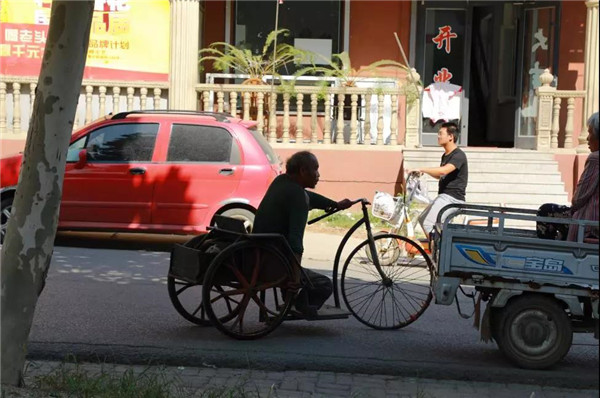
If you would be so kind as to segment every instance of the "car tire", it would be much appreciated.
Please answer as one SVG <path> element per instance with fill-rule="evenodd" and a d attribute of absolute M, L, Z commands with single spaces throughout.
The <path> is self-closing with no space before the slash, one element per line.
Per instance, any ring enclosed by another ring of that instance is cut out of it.
<path fill-rule="evenodd" d="M 6 232 L 8 221 L 10 217 L 14 198 L 12 197 L 2 198 L 0 202 L 0 243 L 3 243 Z"/>
<path fill-rule="evenodd" d="M 219 215 L 233 218 L 238 219 L 243 221 L 245 226 L 248 233 L 252 232 L 254 222 L 255 214 L 251 211 L 246 209 L 238 208 L 233 208 L 226 210 Z"/>

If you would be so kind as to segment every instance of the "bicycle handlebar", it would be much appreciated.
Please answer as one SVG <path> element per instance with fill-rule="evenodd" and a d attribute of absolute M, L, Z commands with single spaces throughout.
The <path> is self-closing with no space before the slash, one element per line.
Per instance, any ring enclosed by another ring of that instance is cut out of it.
<path fill-rule="evenodd" d="M 335 209 L 335 210 L 327 212 L 324 214 L 313 219 L 308 221 L 308 225 L 314 224 L 315 223 L 338 212 L 342 210 L 343 209 Z M 361 204 L 366 205 L 370 204 L 370 203 L 367 199 L 363 198 L 360 198 L 355 200 L 351 201 L 351 206 L 352 206 L 360 202 Z"/>

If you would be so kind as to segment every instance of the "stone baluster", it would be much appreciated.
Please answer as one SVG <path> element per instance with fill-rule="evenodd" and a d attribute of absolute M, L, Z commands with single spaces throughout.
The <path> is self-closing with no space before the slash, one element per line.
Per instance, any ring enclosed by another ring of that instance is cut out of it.
<path fill-rule="evenodd" d="M 104 86 L 100 86 L 99 89 L 99 117 L 102 117 L 106 115 L 106 96 L 107 88 Z"/>
<path fill-rule="evenodd" d="M 78 113 L 78 105 L 75 109 L 75 110 L 72 127 L 72 131 L 74 131 L 78 129 L 79 128 Z"/>
<path fill-rule="evenodd" d="M 357 110 L 358 94 L 351 94 L 351 111 L 350 134 L 350 144 L 354 145 L 357 143 L 358 129 L 357 114 Z"/>
<path fill-rule="evenodd" d="M 331 133 L 331 96 L 329 92 L 328 92 L 324 99 L 325 107 L 324 123 L 323 134 L 323 142 L 326 144 L 332 144 Z"/>
<path fill-rule="evenodd" d="M 277 143 L 277 124 L 276 111 L 277 97 L 277 93 L 273 92 L 270 94 L 271 100 L 270 100 L 269 123 L 268 127 L 269 131 L 269 143 Z"/>
<path fill-rule="evenodd" d="M 565 135 L 564 148 L 571 148 L 573 145 L 573 138 L 572 140 L 574 129 L 574 118 L 575 102 L 575 98 L 569 97 L 567 101 L 567 116 L 565 130 Z"/>
<path fill-rule="evenodd" d="M 222 91 L 217 91 L 217 112 L 222 113 L 224 110 L 224 92 Z"/>
<path fill-rule="evenodd" d="M 15 82 L 12 84 L 13 90 L 13 134 L 21 134 L 21 120 L 20 91 L 21 87 L 20 83 Z"/>
<path fill-rule="evenodd" d="M 153 105 L 154 109 L 160 109 L 161 105 L 161 96 L 162 90 L 159 88 L 155 88 L 153 91 L 154 96 L 153 101 Z"/>
<path fill-rule="evenodd" d="M 303 143 L 303 114 L 302 110 L 303 104 L 303 95 L 302 93 L 298 93 L 296 98 L 297 106 L 296 129 L 296 143 Z"/>
<path fill-rule="evenodd" d="M 561 102 L 561 97 L 555 97 L 554 100 L 553 112 L 553 116 L 551 132 L 551 148 L 558 148 L 558 136 L 560 128 L 559 118 L 560 114 Z"/>
<path fill-rule="evenodd" d="M 260 134 L 264 135 L 264 98 L 265 96 L 263 92 L 258 92 L 257 95 L 257 129 L 260 133 Z"/>
<path fill-rule="evenodd" d="M 145 110 L 147 105 L 147 95 L 148 91 L 147 88 L 143 87 L 140 90 L 140 110 Z"/>
<path fill-rule="evenodd" d="M 283 116 L 282 137 L 282 143 L 289 143 L 290 141 L 289 129 L 290 125 L 289 109 L 290 101 L 290 93 L 283 93 L 283 100 L 284 112 Z"/>
<path fill-rule="evenodd" d="M 365 96 L 365 114 L 364 133 L 364 137 L 363 142 L 366 144 L 372 144 L 371 137 L 371 103 L 372 95 L 370 89 Z"/>
<path fill-rule="evenodd" d="M 208 112 L 213 110 L 211 109 L 210 108 L 210 94 L 208 91 L 204 91 L 202 94 L 203 102 L 203 111 Z"/>
<path fill-rule="evenodd" d="M 316 143 L 318 139 L 317 132 L 317 112 L 318 98 L 317 94 L 313 93 L 310 98 L 311 98 L 311 129 L 310 142 L 312 143 Z"/>
<path fill-rule="evenodd" d="M 36 83 L 30 83 L 30 110 L 33 111 L 33 107 L 35 100 L 36 91 L 37 85 Z"/>
<path fill-rule="evenodd" d="M 36 91 L 37 84 L 35 83 L 30 83 L 30 91 L 29 95 L 30 101 L 30 116 L 32 115 L 34 108 L 34 106 Z"/>
<path fill-rule="evenodd" d="M 85 88 L 85 104 L 86 102 L 85 110 L 86 108 L 84 121 L 86 125 L 87 124 L 90 123 L 93 119 L 92 109 L 93 91 L 93 86 L 87 85 Z"/>
<path fill-rule="evenodd" d="M 538 108 L 536 128 L 536 149 L 541 150 L 546 150 L 551 148 L 551 137 L 553 102 L 553 98 L 556 91 L 556 88 L 550 86 L 550 84 L 553 80 L 553 76 L 549 71 L 549 69 L 545 69 L 543 73 L 538 77 L 542 85 L 536 89 L 536 94 L 538 97 Z"/>
<path fill-rule="evenodd" d="M 112 88 L 113 94 L 113 105 L 112 114 L 114 115 L 120 112 L 120 87 L 116 86 Z"/>
<path fill-rule="evenodd" d="M 250 116 L 251 98 L 251 92 L 247 91 L 243 93 L 243 120 L 250 120 Z"/>
<path fill-rule="evenodd" d="M 0 135 L 1 135 L 7 132 L 7 125 L 6 104 L 6 98 L 7 84 L 4 82 L 0 82 Z"/>
<path fill-rule="evenodd" d="M 345 94 L 341 93 L 338 96 L 338 116 L 336 128 L 335 143 L 338 144 L 344 144 L 344 114 L 343 116 L 344 106 Z"/>
<path fill-rule="evenodd" d="M 134 92 L 134 88 L 132 87 L 128 87 L 127 90 L 127 111 L 132 111 L 133 109 Z"/>
<path fill-rule="evenodd" d="M 232 117 L 236 117 L 237 115 L 237 92 L 230 92 L 229 97 L 230 109 L 230 113 Z"/>
<path fill-rule="evenodd" d="M 407 75 L 407 89 L 412 91 L 412 95 L 408 95 L 405 97 L 406 101 L 405 106 L 405 146 L 408 148 L 412 148 L 420 146 L 420 122 L 422 118 L 420 106 L 420 99 L 422 88 L 417 84 L 420 80 L 420 76 L 413 67 Z"/>
<path fill-rule="evenodd" d="M 378 104 L 377 107 L 378 111 L 377 124 L 377 140 L 376 138 L 377 145 L 383 145 L 383 139 L 384 117 L 384 95 L 382 94 L 378 94 L 377 97 Z"/>
<path fill-rule="evenodd" d="M 390 131 L 391 129 L 390 138 L 390 145 L 399 145 L 400 143 L 398 132 L 398 95 L 392 93 L 391 98 L 391 112 Z"/>

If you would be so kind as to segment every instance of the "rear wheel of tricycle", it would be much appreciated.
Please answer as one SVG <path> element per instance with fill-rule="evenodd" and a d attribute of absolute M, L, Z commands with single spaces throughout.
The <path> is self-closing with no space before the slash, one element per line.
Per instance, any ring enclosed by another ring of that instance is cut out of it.
<path fill-rule="evenodd" d="M 380 275 L 374 263 L 369 247 L 369 241 L 366 240 L 354 249 L 346 261 L 342 270 L 341 281 L 342 296 L 347 307 L 360 322 L 375 329 L 397 329 L 408 325 L 416 320 L 430 304 L 432 297 L 432 285 L 433 265 L 431 260 L 419 244 L 405 237 L 393 234 L 384 234 L 374 237 L 375 248 L 379 247 L 382 242 L 394 241 L 410 250 L 400 252 L 395 262 L 381 267 L 384 277 Z M 385 258 L 379 258 L 380 263 L 386 263 Z M 377 256 L 383 256 L 379 251 Z"/>
<path fill-rule="evenodd" d="M 514 363 L 520 367 L 530 369 L 544 369 L 552 366 L 562 359 L 569 351 L 572 341 L 572 331 L 570 319 L 558 302 L 554 298 L 538 295 L 524 295 L 511 300 L 504 309 L 500 312 L 501 316 L 499 327 L 499 338 L 497 342 L 502 352 Z"/>
<path fill-rule="evenodd" d="M 298 275 L 294 271 L 290 263 L 280 251 L 271 246 L 248 241 L 233 244 L 215 258 L 208 269 L 203 282 L 203 301 L 207 316 L 220 331 L 233 338 L 245 340 L 260 338 L 275 330 L 283 320 L 291 306 L 298 284 Z"/>
<path fill-rule="evenodd" d="M 174 277 L 169 275 L 167 281 L 167 285 L 169 297 L 176 311 L 187 320 L 197 325 L 206 326 L 210 325 L 210 320 L 206 317 L 204 309 L 202 305 L 202 285 L 198 283 L 191 283 Z M 196 249 L 200 249 L 206 242 L 208 234 L 205 234 L 194 237 L 183 245 Z"/>

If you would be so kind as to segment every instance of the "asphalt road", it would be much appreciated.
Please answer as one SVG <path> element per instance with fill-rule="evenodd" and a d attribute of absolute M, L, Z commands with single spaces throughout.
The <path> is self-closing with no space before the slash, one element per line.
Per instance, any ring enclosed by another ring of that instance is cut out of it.
<path fill-rule="evenodd" d="M 63 236 L 57 243 L 45 288 L 39 300 L 30 337 L 29 359 L 62 359 L 71 354 L 82 360 L 145 364 L 151 362 L 171 365 L 258 368 L 273 370 L 294 369 L 323 370 L 447 379 L 533 384 L 577 388 L 599 388 L 599 361 L 598 342 L 590 335 L 574 335 L 574 345 L 564 360 L 555 368 L 545 371 L 529 371 L 516 368 L 506 361 L 494 344 L 479 342 L 479 332 L 472 327 L 472 320 L 464 320 L 457 315 L 456 308 L 432 304 L 415 323 L 398 331 L 375 331 L 353 319 L 313 322 L 302 321 L 286 322 L 270 335 L 257 341 L 238 341 L 228 338 L 212 327 L 195 326 L 179 316 L 170 303 L 166 286 L 169 257 L 168 252 L 140 250 L 149 244 L 130 241 L 95 245 L 93 249 L 76 246 L 89 246 L 91 242 Z M 155 250 L 167 249 L 176 240 L 153 242 L 150 246 Z M 306 264 L 309 268 L 322 269 L 327 267 L 327 262 L 310 260 Z M 468 308 L 469 302 L 463 299 L 463 306 Z"/>

